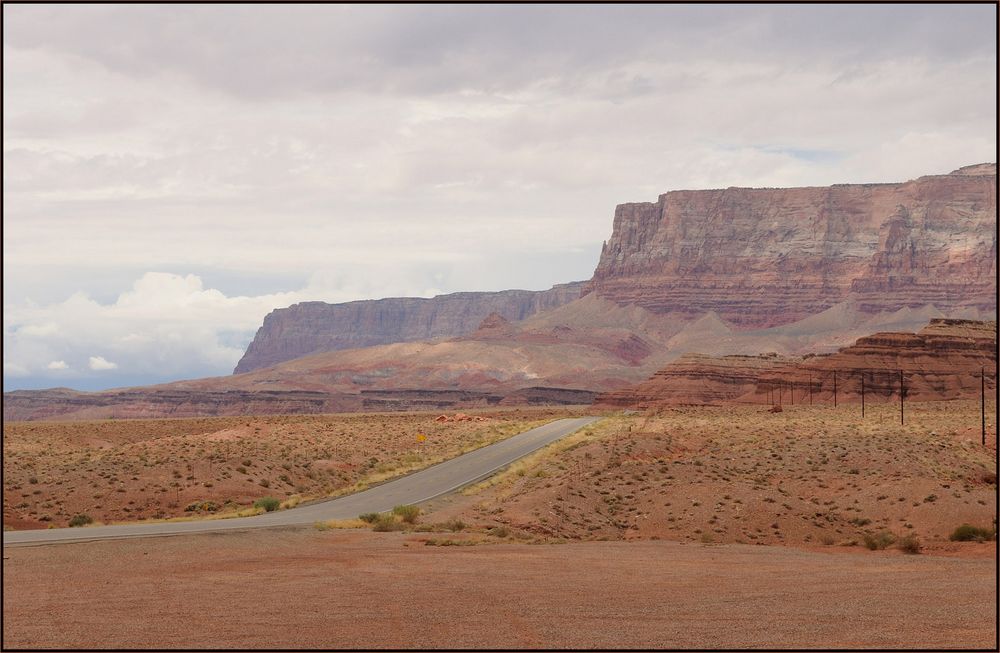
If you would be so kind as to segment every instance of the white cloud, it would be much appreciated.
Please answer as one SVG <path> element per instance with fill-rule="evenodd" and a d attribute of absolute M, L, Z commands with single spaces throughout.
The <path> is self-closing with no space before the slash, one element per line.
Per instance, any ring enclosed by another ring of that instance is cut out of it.
<path fill-rule="evenodd" d="M 107 360 L 101 356 L 92 357 L 89 357 L 89 366 L 91 370 L 99 371 L 114 370 L 118 368 L 118 364 Z"/>
<path fill-rule="evenodd" d="M 4 305 L 4 349 L 5 375 L 13 377 L 36 376 L 58 378 L 87 378 L 91 373 L 115 371 L 118 375 L 170 378 L 229 374 L 268 311 L 301 301 L 328 298 L 347 300 L 364 295 L 364 289 L 330 288 L 324 285 L 338 280 L 320 277 L 299 291 L 251 296 L 228 296 L 216 289 L 204 287 L 200 276 L 152 272 L 144 274 L 111 303 L 101 303 L 79 292 L 60 302 L 40 305 L 29 302 Z M 90 355 L 96 349 L 102 350 L 102 355 Z"/>

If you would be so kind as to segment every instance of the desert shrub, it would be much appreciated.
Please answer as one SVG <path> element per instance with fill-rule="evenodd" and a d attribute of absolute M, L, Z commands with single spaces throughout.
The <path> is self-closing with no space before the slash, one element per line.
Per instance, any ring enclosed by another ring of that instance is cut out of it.
<path fill-rule="evenodd" d="M 33 484 L 38 484 L 39 481 L 38 481 L 37 477 L 30 477 L 28 480 L 30 484 L 35 485 Z"/>
<path fill-rule="evenodd" d="M 887 531 L 883 531 L 876 534 L 865 533 L 863 537 L 864 545 L 870 550 L 883 550 L 896 541 L 895 535 Z"/>
<path fill-rule="evenodd" d="M 402 530 L 404 526 L 401 522 L 397 521 L 396 516 L 390 513 L 391 514 L 379 514 L 372 524 L 372 530 L 378 532 L 385 532 Z"/>
<path fill-rule="evenodd" d="M 392 514 L 399 516 L 404 522 L 411 524 L 415 523 L 420 513 L 420 508 L 412 505 L 401 505 L 393 507 Z"/>
<path fill-rule="evenodd" d="M 849 522 L 859 527 L 867 525 L 871 523 L 871 520 L 866 518 L 854 518 Z"/>
<path fill-rule="evenodd" d="M 459 519 L 455 518 L 447 521 L 442 524 L 443 527 L 448 530 L 454 532 L 458 532 L 464 530 L 467 526 L 464 522 Z"/>
<path fill-rule="evenodd" d="M 922 547 L 916 535 L 911 533 L 899 539 L 896 545 L 902 552 L 909 554 L 919 554 Z"/>
<path fill-rule="evenodd" d="M 501 538 L 505 538 L 510 536 L 510 532 L 508 528 L 504 526 L 498 526 L 489 530 L 489 534 L 495 537 Z"/>
<path fill-rule="evenodd" d="M 79 527 L 87 525 L 93 523 L 93 519 L 89 515 L 85 514 L 78 514 L 69 520 L 69 527 Z"/>
<path fill-rule="evenodd" d="M 261 486 L 265 488 L 269 487 L 270 483 L 268 479 L 260 479 L 259 484 Z"/>
<path fill-rule="evenodd" d="M 370 512 L 368 513 L 364 513 L 359 515 L 359 519 L 370 524 L 375 522 L 379 517 L 379 513 Z"/>
<path fill-rule="evenodd" d="M 995 533 L 993 529 L 978 527 L 967 524 L 963 524 L 957 527 L 948 538 L 953 541 L 976 541 L 981 542 L 995 537 Z"/>
<path fill-rule="evenodd" d="M 281 503 L 279 499 L 268 496 L 257 500 L 254 504 L 254 508 L 263 508 L 267 513 L 278 509 Z"/>

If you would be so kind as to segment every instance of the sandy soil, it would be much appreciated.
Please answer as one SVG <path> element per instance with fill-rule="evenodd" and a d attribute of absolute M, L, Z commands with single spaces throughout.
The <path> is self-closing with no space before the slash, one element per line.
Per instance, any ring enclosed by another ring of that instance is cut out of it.
<path fill-rule="evenodd" d="M 894 405 L 870 405 L 863 422 L 858 407 L 786 406 L 783 413 L 771 414 L 757 406 L 679 407 L 651 415 L 637 414 L 611 418 L 519 464 L 478 492 L 470 508 L 445 510 L 442 516 L 502 525 L 540 535 L 578 540 L 661 539 L 696 542 L 788 544 L 798 546 L 864 546 L 865 537 L 887 532 L 900 539 L 913 534 L 926 550 L 943 552 L 953 548 L 947 537 L 963 522 L 990 529 L 995 523 L 997 500 L 995 427 L 988 436 L 987 447 L 980 446 L 978 401 L 909 403 L 906 426 L 900 426 Z"/>
<path fill-rule="evenodd" d="M 520 409 L 467 412 L 486 421 L 436 422 L 437 412 L 376 414 L 313 415 L 69 422 L 24 422 L 3 424 L 4 528 L 44 528 L 50 525 L 65 526 L 74 515 L 84 514 L 104 523 L 212 514 L 244 508 L 264 495 L 290 501 L 336 494 L 358 488 L 358 484 L 382 480 L 502 439 L 556 418 L 580 413 L 582 409 Z"/>
<path fill-rule="evenodd" d="M 993 560 L 904 555 L 889 551 L 850 555 L 761 546 L 684 544 L 668 542 L 593 542 L 558 545 L 502 544 L 460 547 L 425 546 L 415 534 L 303 529 L 174 537 L 4 549 L 3 647 L 305 647 L 309 648 L 488 647 L 662 648 L 667 647 L 987 647 L 996 645 L 996 568 Z"/>

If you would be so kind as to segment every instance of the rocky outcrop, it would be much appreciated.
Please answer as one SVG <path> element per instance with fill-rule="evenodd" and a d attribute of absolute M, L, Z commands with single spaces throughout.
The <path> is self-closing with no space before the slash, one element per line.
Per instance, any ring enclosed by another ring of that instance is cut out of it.
<path fill-rule="evenodd" d="M 787 366 L 792 359 L 775 354 L 751 355 L 732 355 L 717 357 L 700 354 L 686 354 L 655 373 L 650 379 L 638 385 L 599 395 L 595 400 L 595 405 L 606 407 L 647 409 L 660 405 L 673 404 L 719 405 L 749 393 L 755 389 L 762 375 L 769 371 Z"/>
<path fill-rule="evenodd" d="M 950 319 L 934 319 L 918 333 L 879 333 L 860 338 L 852 345 L 830 355 L 805 358 L 801 363 L 772 370 L 762 375 L 754 392 L 741 399 L 760 402 L 769 389 L 781 387 L 786 394 L 794 388 L 801 400 L 812 394 L 813 401 L 832 402 L 836 375 L 838 401 L 860 401 L 862 379 L 868 400 L 877 401 L 899 396 L 901 375 L 906 398 L 914 400 L 941 400 L 979 397 L 981 390 L 981 374 L 985 375 L 986 390 L 995 394 L 997 362 L 997 323 L 993 321 L 977 321 Z"/>
<path fill-rule="evenodd" d="M 485 318 L 493 314 L 510 321 L 522 320 L 539 312 L 559 307 L 580 297 L 584 282 L 557 285 L 546 291 L 509 290 L 497 292 L 462 292 L 427 298 L 393 298 L 333 304 L 321 302 L 306 302 L 275 310 L 269 313 L 235 369 L 236 374 L 248 372 L 314 353 L 359 348 L 398 342 L 407 342 L 462 335 L 476 330 Z"/>
<path fill-rule="evenodd" d="M 621 304 L 636 304 L 656 313 L 677 314 L 694 318 L 710 311 L 739 328 L 765 328 L 795 322 L 848 300 L 870 315 L 931 304 L 949 316 L 962 311 L 991 314 L 996 312 L 996 164 L 980 164 L 945 175 L 929 176 L 898 184 L 835 185 L 830 187 L 777 189 L 728 188 L 723 190 L 675 191 L 661 195 L 656 203 L 621 204 L 616 210 L 612 238 L 605 243 L 597 269 L 587 289 Z"/>
<path fill-rule="evenodd" d="M 934 319 L 918 333 L 885 332 L 859 338 L 855 343 L 832 354 L 788 358 L 775 354 L 715 357 L 699 354 L 688 354 L 667 365 L 643 383 L 600 395 L 594 402 L 603 406 L 644 409 L 671 404 L 723 404 L 729 402 L 771 404 L 833 403 L 836 392 L 838 404 L 860 401 L 862 377 L 868 401 L 877 402 L 899 396 L 901 374 L 906 399 L 922 401 L 979 397 L 984 374 L 987 391 L 995 395 L 997 360 L 997 323 L 955 319 Z"/>

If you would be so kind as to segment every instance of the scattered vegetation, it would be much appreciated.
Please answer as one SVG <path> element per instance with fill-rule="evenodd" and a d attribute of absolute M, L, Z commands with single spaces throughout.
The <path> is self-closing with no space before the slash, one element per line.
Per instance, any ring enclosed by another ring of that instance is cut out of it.
<path fill-rule="evenodd" d="M 495 442 L 551 420 L 581 413 L 580 409 L 543 408 L 493 409 L 466 412 L 485 417 L 485 421 L 435 422 L 438 412 L 386 414 L 295 415 L 4 423 L 3 460 L 5 516 L 11 526 L 33 521 L 44 524 L 43 516 L 63 525 L 77 513 L 89 513 L 97 522 L 118 523 L 156 519 L 236 516 L 251 508 L 255 501 L 270 494 L 282 500 L 282 508 L 300 501 L 343 495 Z M 211 510 L 204 502 L 214 502 L 218 510 Z"/>

